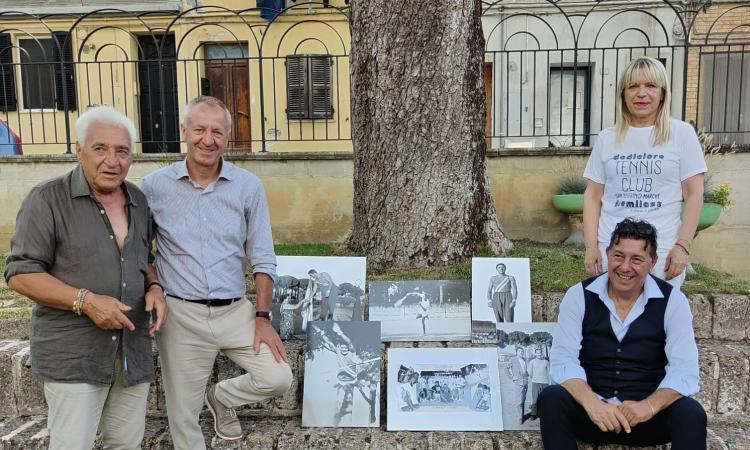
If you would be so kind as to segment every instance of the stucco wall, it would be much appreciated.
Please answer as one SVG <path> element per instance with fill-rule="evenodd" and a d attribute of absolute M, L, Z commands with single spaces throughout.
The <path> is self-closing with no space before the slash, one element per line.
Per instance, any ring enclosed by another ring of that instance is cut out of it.
<path fill-rule="evenodd" d="M 341 239 L 348 230 L 352 219 L 352 155 L 345 153 L 324 153 L 320 154 L 288 154 L 248 155 L 232 157 L 235 163 L 256 173 L 264 182 L 268 196 L 275 240 L 281 243 L 304 242 L 328 242 Z M 497 209 L 505 230 L 512 239 L 530 239 L 543 242 L 560 242 L 569 234 L 568 218 L 552 209 L 551 198 L 558 180 L 568 175 L 581 173 L 587 157 L 586 151 L 548 152 L 544 153 L 516 150 L 493 154 L 489 157 L 489 174 Z M 750 249 L 750 168 L 750 152 L 739 152 L 708 160 L 713 182 L 728 181 L 732 187 L 735 205 L 723 213 L 717 224 L 701 233 L 694 245 L 694 260 L 718 269 L 750 278 L 750 265 L 746 264 Z M 63 156 L 28 156 L 22 158 L 0 157 L 0 252 L 8 250 L 18 208 L 28 191 L 39 182 L 64 173 L 75 165 L 75 159 Z M 138 155 L 130 172 L 130 180 L 139 184 L 143 176 L 159 167 L 178 160 L 179 156 Z"/>

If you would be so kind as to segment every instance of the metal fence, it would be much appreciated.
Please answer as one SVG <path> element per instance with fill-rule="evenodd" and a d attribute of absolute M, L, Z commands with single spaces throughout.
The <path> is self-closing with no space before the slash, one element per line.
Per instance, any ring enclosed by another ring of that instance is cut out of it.
<path fill-rule="evenodd" d="M 78 16 L 39 16 L 0 11 L 0 152 L 4 155 L 23 147 L 25 153 L 55 153 L 73 150 L 75 120 L 89 105 L 110 104 L 131 118 L 139 132 L 140 152 L 179 152 L 179 111 L 190 98 L 206 93 L 224 99 L 232 112 L 233 125 L 229 152 L 351 150 L 349 66 L 350 36 L 347 3 L 325 2 L 296 3 L 279 12 L 259 7 L 236 11 L 216 6 L 203 6 L 172 14 L 158 13 L 133 14 L 118 10 L 101 10 Z M 522 3 L 502 0 L 484 3 L 483 21 L 486 46 L 484 76 L 487 99 L 486 139 L 491 148 L 588 146 L 602 128 L 614 125 L 617 76 L 631 58 L 645 53 L 664 62 L 672 82 L 672 114 L 714 134 L 715 142 L 750 145 L 750 4 L 719 4 L 706 8 L 703 2 L 647 2 L 542 0 Z"/>

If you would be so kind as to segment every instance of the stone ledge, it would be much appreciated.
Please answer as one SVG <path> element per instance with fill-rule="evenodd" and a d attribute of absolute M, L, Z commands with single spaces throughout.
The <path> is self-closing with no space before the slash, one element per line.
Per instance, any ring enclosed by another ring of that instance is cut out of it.
<path fill-rule="evenodd" d="M 212 418 L 203 415 L 201 423 L 210 450 L 247 449 L 280 450 L 301 450 L 305 449 L 324 450 L 361 450 L 398 449 L 431 450 L 480 450 L 491 449 L 514 450 L 542 450 L 539 432 L 508 431 L 504 432 L 389 432 L 382 428 L 301 428 L 299 420 L 281 419 L 271 419 L 243 420 L 244 439 L 239 442 L 228 442 L 215 437 L 212 428 Z M 47 448 L 49 436 L 45 429 L 46 419 L 43 415 L 21 419 L 11 419 L 0 422 L 0 450 L 39 450 Z M 749 448 L 747 436 L 748 421 L 737 421 L 730 424 L 718 423 L 709 423 L 707 446 L 709 450 L 723 450 Z M 147 450 L 161 450 L 173 448 L 165 419 L 148 419 L 142 449 Z M 628 450 L 623 446 L 594 446 L 582 443 L 581 450 Z M 646 450 L 669 449 L 669 445 L 654 447 L 639 448 Z M 102 449 L 99 442 L 94 448 Z M 731 447 L 724 442 L 732 442 Z"/>

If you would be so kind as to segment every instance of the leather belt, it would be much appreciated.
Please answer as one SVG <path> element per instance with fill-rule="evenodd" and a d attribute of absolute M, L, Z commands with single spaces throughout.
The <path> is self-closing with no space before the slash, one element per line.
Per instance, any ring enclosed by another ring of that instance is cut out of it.
<path fill-rule="evenodd" d="M 242 299 L 242 297 L 237 298 L 223 299 L 188 299 L 177 296 L 173 294 L 166 294 L 170 297 L 180 300 L 192 303 L 200 304 L 208 306 L 218 307 L 231 305 L 233 303 Z"/>

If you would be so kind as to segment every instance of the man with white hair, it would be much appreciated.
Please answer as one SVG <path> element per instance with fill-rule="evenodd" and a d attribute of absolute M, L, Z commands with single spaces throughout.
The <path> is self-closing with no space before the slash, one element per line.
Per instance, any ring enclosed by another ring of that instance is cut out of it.
<path fill-rule="evenodd" d="M 144 195 L 135 185 L 124 180 L 133 161 L 135 129 L 127 118 L 112 108 L 102 106 L 91 108 L 80 116 L 76 124 L 78 139 L 76 146 L 79 165 L 66 174 L 36 186 L 25 199 L 18 214 L 5 274 L 9 287 L 35 302 L 31 322 L 32 373 L 43 379 L 45 396 L 48 406 L 49 448 L 55 450 L 87 450 L 93 447 L 98 428 L 102 434 L 104 448 L 139 449 L 144 433 L 149 384 L 154 375 L 150 335 L 158 331 L 166 317 L 165 298 L 154 269 L 149 263 L 151 238 L 148 206 Z M 149 323 L 153 311 L 156 319 Z"/>

